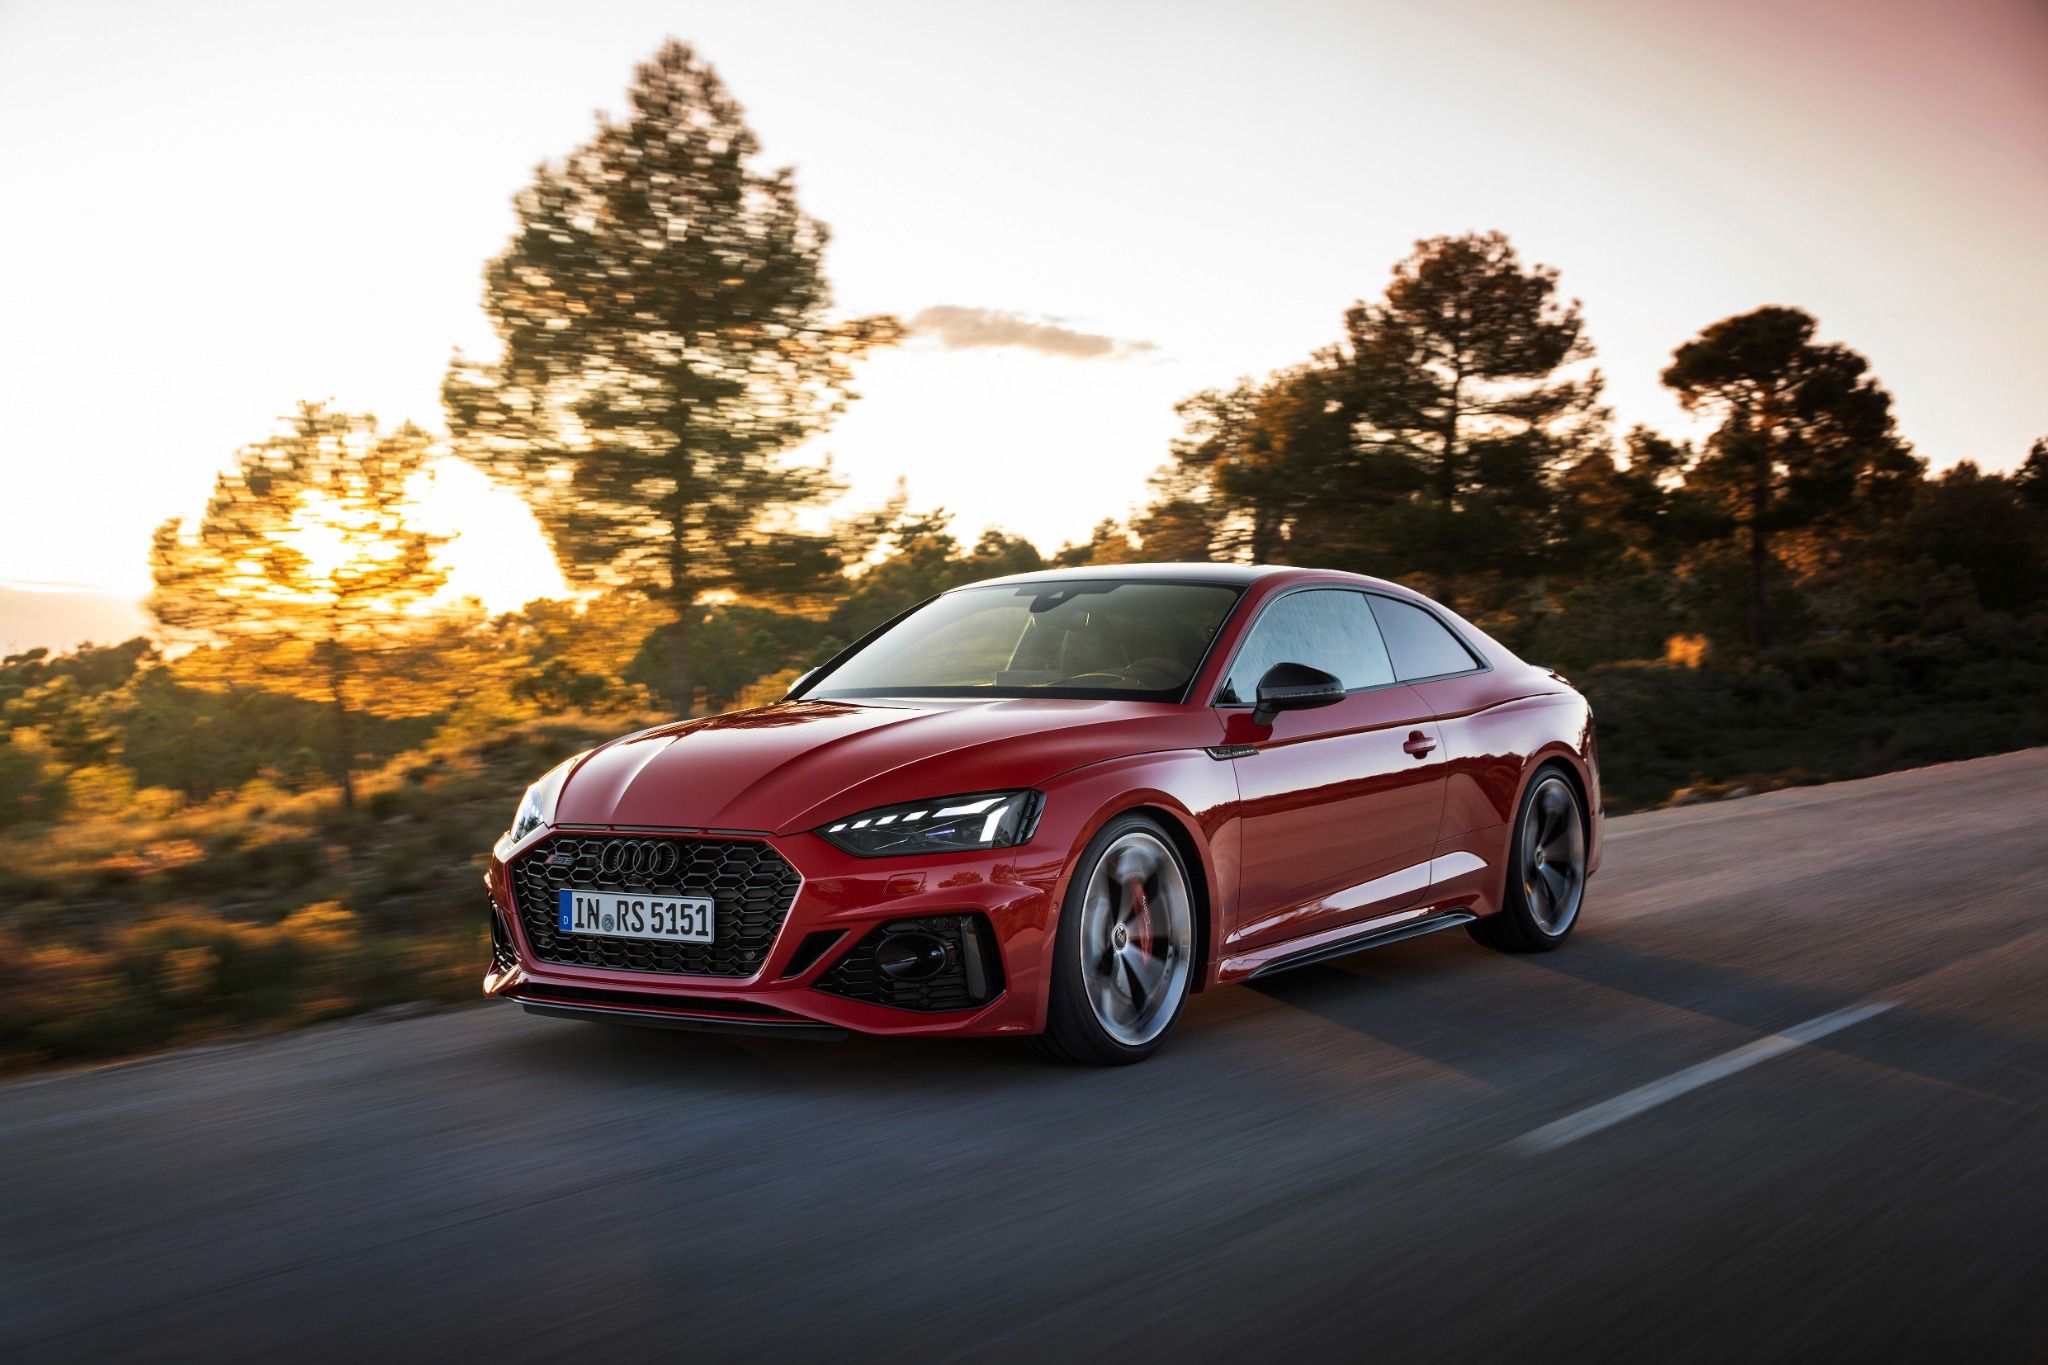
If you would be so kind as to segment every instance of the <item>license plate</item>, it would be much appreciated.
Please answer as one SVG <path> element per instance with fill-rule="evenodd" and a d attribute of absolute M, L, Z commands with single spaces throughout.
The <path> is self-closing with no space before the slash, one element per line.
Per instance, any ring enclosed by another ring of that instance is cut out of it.
<path fill-rule="evenodd" d="M 713 942 L 714 902 L 710 897 L 669 897 L 564 888 L 558 894 L 558 932 L 572 934 L 691 943 Z"/>

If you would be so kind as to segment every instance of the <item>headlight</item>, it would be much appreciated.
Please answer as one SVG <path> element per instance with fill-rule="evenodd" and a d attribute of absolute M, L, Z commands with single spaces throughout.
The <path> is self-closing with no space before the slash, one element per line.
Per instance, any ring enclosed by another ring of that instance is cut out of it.
<path fill-rule="evenodd" d="M 815 832 L 845 851 L 867 857 L 989 849 L 1014 846 L 1030 838 L 1044 800 L 1039 792 L 1027 790 L 952 796 L 873 809 L 822 826 Z"/>
<path fill-rule="evenodd" d="M 575 757 L 558 765 L 528 787 L 523 795 L 510 827 L 499 841 L 499 850 L 509 849 L 552 818 L 560 791 Z"/>

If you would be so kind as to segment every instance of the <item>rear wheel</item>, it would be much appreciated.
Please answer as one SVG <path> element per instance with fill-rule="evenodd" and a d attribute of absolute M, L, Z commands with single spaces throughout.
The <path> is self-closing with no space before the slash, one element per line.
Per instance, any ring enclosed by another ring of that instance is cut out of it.
<path fill-rule="evenodd" d="M 1188 995 L 1194 964 L 1194 908 L 1187 871 L 1171 839 L 1155 821 L 1139 814 L 1115 818 L 1091 840 L 1079 861 L 1061 909 L 1042 1051 L 1062 1061 L 1113 1066 L 1139 1061 L 1156 1051 L 1177 1019 Z"/>
<path fill-rule="evenodd" d="M 1503 907 L 1497 914 L 1467 925 L 1469 935 L 1486 946 L 1509 952 L 1542 952 L 1561 946 L 1575 924 L 1585 894 L 1587 850 L 1586 817 L 1575 787 L 1559 767 L 1541 768 L 1523 798 L 1511 836 Z"/>

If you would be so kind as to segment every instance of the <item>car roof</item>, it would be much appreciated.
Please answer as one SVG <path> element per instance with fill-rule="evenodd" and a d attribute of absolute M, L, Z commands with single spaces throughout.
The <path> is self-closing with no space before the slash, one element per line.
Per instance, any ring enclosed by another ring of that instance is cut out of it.
<path fill-rule="evenodd" d="M 1265 579 L 1288 578 L 1341 581 L 1402 592 L 1410 591 L 1387 581 L 1355 573 L 1285 565 L 1185 562 L 1181 563 L 1118 563 L 1043 570 L 976 581 L 951 591 L 983 586 L 1068 581 L 1097 581 L 1115 579 L 1201 583 L 1243 588 Z"/>

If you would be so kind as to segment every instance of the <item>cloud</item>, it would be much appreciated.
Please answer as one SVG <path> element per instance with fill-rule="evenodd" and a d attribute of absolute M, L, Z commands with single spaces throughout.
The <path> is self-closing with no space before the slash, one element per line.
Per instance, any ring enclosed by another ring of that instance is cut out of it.
<path fill-rule="evenodd" d="M 947 349 L 1013 347 L 1077 359 L 1118 358 L 1157 350 L 1155 343 L 1141 340 L 1126 340 L 1064 327 L 1055 322 L 1001 310 L 950 305 L 926 307 L 909 320 L 908 329 L 914 335 L 932 336 Z"/>

